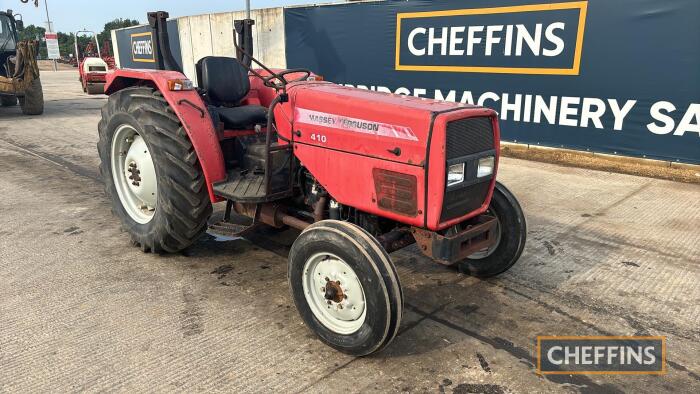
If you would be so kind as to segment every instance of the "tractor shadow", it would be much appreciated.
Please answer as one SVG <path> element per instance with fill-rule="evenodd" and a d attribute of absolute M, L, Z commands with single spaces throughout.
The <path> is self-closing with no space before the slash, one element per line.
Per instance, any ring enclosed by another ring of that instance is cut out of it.
<path fill-rule="evenodd" d="M 384 351 L 370 358 L 383 359 L 438 352 L 453 346 L 462 347 L 461 342 L 476 340 L 511 353 L 515 357 L 522 359 L 527 352 L 512 344 L 520 342 L 523 336 L 533 337 L 542 333 L 532 327 L 546 327 L 550 324 L 544 313 L 524 314 L 523 303 L 551 313 L 556 310 L 558 302 L 551 305 L 546 299 L 554 293 L 560 293 L 560 288 L 567 288 L 568 282 L 602 264 L 608 265 L 624 243 L 609 239 L 606 245 L 586 245 L 572 230 L 575 226 L 560 226 L 542 217 L 530 217 L 529 239 L 520 261 L 509 271 L 497 277 L 483 280 L 459 273 L 457 269 L 437 264 L 422 254 L 416 246 L 410 246 L 390 255 L 399 273 L 405 300 L 404 315 L 396 340 Z M 241 287 L 271 275 L 283 281 L 288 251 L 299 233 L 295 230 L 281 230 L 268 227 L 262 227 L 246 234 L 245 239 L 223 238 L 206 234 L 194 245 L 182 253 L 186 256 L 203 258 L 200 267 L 214 273 L 231 268 L 244 271 L 239 275 Z M 258 254 L 261 248 L 281 258 L 255 258 L 256 262 L 248 261 L 251 254 Z M 212 222 L 219 221 L 224 213 L 220 209 L 212 217 Z M 586 257 L 594 246 L 596 259 Z M 269 263 L 273 268 L 261 270 L 257 269 Z M 620 264 L 619 270 L 632 270 L 626 265 Z M 533 298 L 522 299 L 521 293 Z"/>

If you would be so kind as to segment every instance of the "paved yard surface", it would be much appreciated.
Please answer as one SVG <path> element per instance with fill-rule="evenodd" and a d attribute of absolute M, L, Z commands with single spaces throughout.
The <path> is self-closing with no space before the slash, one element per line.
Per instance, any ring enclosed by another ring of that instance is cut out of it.
<path fill-rule="evenodd" d="M 260 233 L 251 240 L 220 241 L 208 235 L 184 254 L 162 257 L 146 254 L 131 246 L 109 209 L 97 171 L 96 126 L 105 97 L 83 95 L 75 72 L 43 72 L 47 112 L 41 117 L 22 117 L 18 108 L 0 108 L 0 392 L 130 391 L 209 391 L 290 392 L 439 391 L 465 393 L 540 392 L 700 392 L 700 186 L 509 159 L 503 161 L 500 178 L 519 198 L 528 217 L 529 239 L 522 259 L 509 273 L 483 282 L 429 262 L 413 247 L 392 254 L 405 290 L 406 312 L 399 336 L 386 351 L 368 358 L 354 358 L 337 353 L 317 341 L 301 322 L 287 292 L 285 259 L 293 234 L 273 236 Z M 541 377 L 535 374 L 535 336 L 540 335 L 633 335 L 666 335 L 668 339 L 668 374 L 664 376 L 614 376 L 586 375 Z"/>

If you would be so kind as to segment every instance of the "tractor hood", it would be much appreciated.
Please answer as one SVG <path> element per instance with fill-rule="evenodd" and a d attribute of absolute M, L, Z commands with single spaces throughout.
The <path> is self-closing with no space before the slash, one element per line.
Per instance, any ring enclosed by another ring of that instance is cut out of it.
<path fill-rule="evenodd" d="M 301 131 L 294 136 L 295 142 L 317 145 L 345 152 L 419 166 L 424 166 L 433 123 L 439 114 L 461 110 L 474 113 L 462 116 L 482 116 L 490 110 L 474 106 L 352 88 L 325 82 L 308 82 L 295 84 L 289 88 L 290 100 L 294 131 Z"/>

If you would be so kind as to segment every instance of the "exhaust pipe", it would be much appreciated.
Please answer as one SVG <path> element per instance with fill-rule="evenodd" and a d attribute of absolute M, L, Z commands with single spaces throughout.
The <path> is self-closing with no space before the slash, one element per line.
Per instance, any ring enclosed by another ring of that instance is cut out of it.
<path fill-rule="evenodd" d="M 155 30 L 157 42 L 156 49 L 156 60 L 157 69 L 162 70 L 169 70 L 181 72 L 183 71 L 175 59 L 170 48 L 167 24 L 167 18 L 169 17 L 169 13 L 164 11 L 158 11 L 154 12 L 148 12 L 148 21 L 151 28 Z"/>
<path fill-rule="evenodd" d="M 235 29 L 234 42 L 235 46 L 240 46 L 241 49 L 236 48 L 236 56 L 237 60 L 249 68 L 252 63 L 251 57 L 253 54 L 253 46 L 252 31 L 255 21 L 251 19 L 250 5 L 250 1 L 246 0 L 246 19 L 242 20 L 234 20 L 234 31 Z M 251 55 L 249 57 L 245 54 Z M 240 42 L 240 45 L 236 44 Z"/>

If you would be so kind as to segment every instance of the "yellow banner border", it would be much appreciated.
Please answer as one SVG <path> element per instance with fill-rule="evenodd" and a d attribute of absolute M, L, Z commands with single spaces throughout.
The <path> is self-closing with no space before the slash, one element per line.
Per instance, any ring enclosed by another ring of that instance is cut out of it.
<path fill-rule="evenodd" d="M 587 12 L 588 1 L 578 1 L 559 3 L 482 8 L 404 13 L 397 13 L 396 28 L 396 46 L 395 71 L 424 71 L 457 72 L 491 73 L 512 74 L 553 75 L 579 75 Z M 495 67 L 473 66 L 444 66 L 422 65 L 400 65 L 401 29 L 401 23 L 403 19 L 409 19 L 446 16 L 480 15 L 541 11 L 560 10 L 579 9 L 579 23 L 573 64 L 571 68 L 541 68 L 519 67 Z"/>
<path fill-rule="evenodd" d="M 154 63 L 156 62 L 155 57 L 155 51 L 152 32 L 144 32 L 142 33 L 136 33 L 130 34 L 131 45 L 132 61 L 135 62 Z M 149 36 L 151 37 L 152 47 L 152 58 L 150 59 L 137 59 L 134 57 L 133 48 L 134 37 L 139 37 L 142 36 Z"/>

